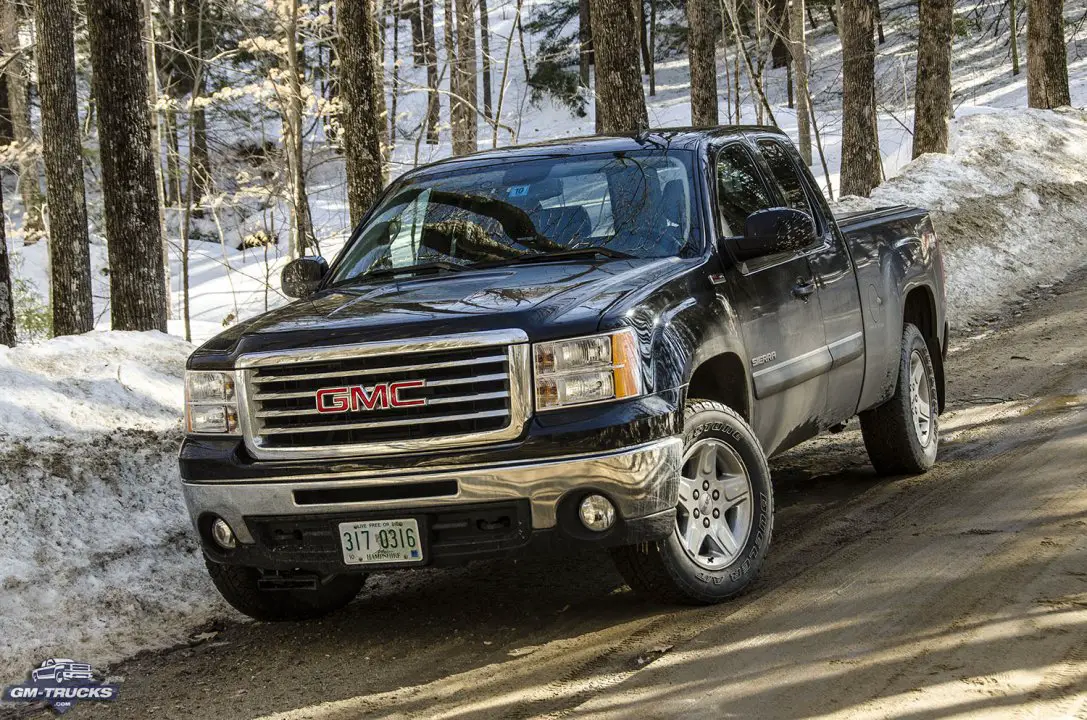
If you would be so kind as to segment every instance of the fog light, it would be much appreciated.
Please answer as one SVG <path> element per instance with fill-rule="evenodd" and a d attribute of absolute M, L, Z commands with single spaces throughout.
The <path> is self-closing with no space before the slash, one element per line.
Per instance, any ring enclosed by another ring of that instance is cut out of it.
<path fill-rule="evenodd" d="M 593 494 L 585 497 L 581 502 L 579 510 L 580 518 L 584 526 L 591 530 L 599 532 L 607 530 L 614 524 L 616 515 L 614 505 L 604 496 Z"/>
<path fill-rule="evenodd" d="M 234 534 L 228 523 L 221 518 L 216 518 L 211 526 L 211 532 L 212 538 L 221 548 L 229 550 L 235 548 L 236 544 L 236 539 Z"/>

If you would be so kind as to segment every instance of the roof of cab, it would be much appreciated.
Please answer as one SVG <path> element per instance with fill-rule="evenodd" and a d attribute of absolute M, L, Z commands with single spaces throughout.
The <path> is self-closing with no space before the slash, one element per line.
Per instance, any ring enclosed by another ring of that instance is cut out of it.
<path fill-rule="evenodd" d="M 639 134 L 623 135 L 598 135 L 556 139 L 532 143 L 504 147 L 441 160 L 420 167 L 406 174 L 424 173 L 429 169 L 444 169 L 453 164 L 463 164 L 469 166 L 521 159 L 655 149 L 679 149 L 694 150 L 713 139 L 750 132 L 784 134 L 779 128 L 770 126 L 742 125 L 733 125 L 710 128 L 687 127 L 651 129 Z"/>

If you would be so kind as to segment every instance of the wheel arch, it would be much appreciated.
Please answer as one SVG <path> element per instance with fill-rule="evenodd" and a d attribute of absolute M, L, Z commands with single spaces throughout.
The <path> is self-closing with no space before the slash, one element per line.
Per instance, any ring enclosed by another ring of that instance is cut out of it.
<path fill-rule="evenodd" d="M 938 396 L 938 408 L 941 413 L 945 405 L 945 375 L 939 324 L 935 298 L 932 289 L 926 285 L 918 285 L 910 290 L 904 299 L 903 310 L 903 323 L 910 323 L 917 327 L 925 340 L 933 365 Z"/>
<path fill-rule="evenodd" d="M 753 401 L 745 365 L 737 353 L 731 351 L 727 351 L 703 359 L 693 370 L 688 384 L 686 396 L 689 399 L 704 399 L 719 402 L 737 412 L 747 423 L 751 424 Z"/>

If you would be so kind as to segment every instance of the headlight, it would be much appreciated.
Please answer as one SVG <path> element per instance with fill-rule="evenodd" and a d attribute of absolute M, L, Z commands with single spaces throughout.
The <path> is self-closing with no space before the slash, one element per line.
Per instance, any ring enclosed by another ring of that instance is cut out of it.
<path fill-rule="evenodd" d="M 537 411 L 638 396 L 643 392 L 637 341 L 633 330 L 623 330 L 614 333 L 568 340 L 539 343 L 534 345 L 535 394 Z"/>
<path fill-rule="evenodd" d="M 192 434 L 238 434 L 238 409 L 234 375 L 232 372 L 186 371 L 185 380 L 185 391 L 186 431 Z"/>

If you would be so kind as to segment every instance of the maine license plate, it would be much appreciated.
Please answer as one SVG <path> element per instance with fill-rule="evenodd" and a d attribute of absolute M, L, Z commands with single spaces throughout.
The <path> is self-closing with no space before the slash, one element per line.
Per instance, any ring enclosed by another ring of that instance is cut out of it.
<path fill-rule="evenodd" d="M 339 531 L 345 565 L 355 565 L 398 563 L 414 563 L 423 561 L 423 552 L 417 519 L 386 519 L 379 520 L 339 523 Z"/>

